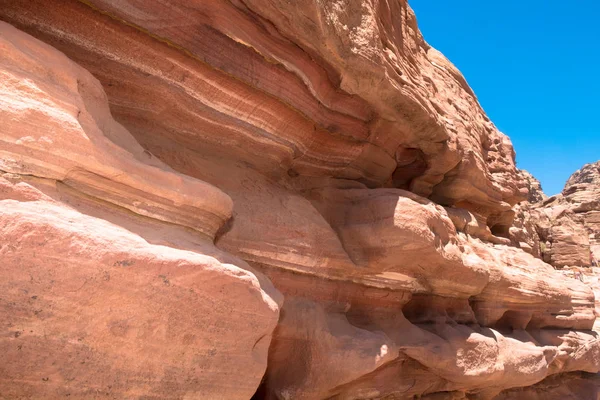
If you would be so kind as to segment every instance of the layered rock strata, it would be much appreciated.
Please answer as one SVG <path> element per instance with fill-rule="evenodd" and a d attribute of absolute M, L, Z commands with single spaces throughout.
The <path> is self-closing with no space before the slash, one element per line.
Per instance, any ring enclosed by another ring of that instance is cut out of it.
<path fill-rule="evenodd" d="M 271 334 L 277 322 L 281 294 L 242 260 L 215 248 L 212 237 L 231 215 L 232 200 L 218 188 L 174 171 L 142 148 L 126 130 L 111 117 L 103 89 L 96 79 L 57 50 L 0 21 L 0 119 L 3 123 L 0 138 L 0 233 L 1 237 L 0 324 L 0 392 L 4 398 L 95 398 L 102 395 L 123 398 L 150 396 L 161 398 L 251 398 L 264 373 Z"/>
<path fill-rule="evenodd" d="M 515 169 L 513 145 L 488 120 L 461 74 L 443 56 L 425 43 L 406 2 L 222 1 L 11 1 L 0 1 L 2 60 L 0 145 L 2 257 L 2 351 L 9 356 L 0 365 L 0 392 L 16 397 L 97 396 L 175 398 L 373 399 L 378 398 L 509 398 L 521 388 L 562 380 L 579 391 L 579 379 L 600 369 L 600 344 L 592 328 L 595 320 L 593 290 L 578 280 L 565 278 L 550 265 L 514 246 L 513 206 L 527 197 L 529 182 Z"/>
<path fill-rule="evenodd" d="M 573 174 L 567 182 L 562 192 L 549 198 L 542 193 L 541 189 L 534 189 L 535 195 L 515 207 L 516 217 L 510 230 L 510 237 L 513 244 L 543 259 L 557 268 L 568 267 L 590 267 L 600 256 L 600 161 L 595 163 L 587 164 Z M 533 178 L 526 176 L 534 188 L 540 184 Z"/>
<path fill-rule="evenodd" d="M 584 239 L 580 242 L 584 247 L 586 243 L 589 243 L 589 250 L 593 255 L 595 260 L 600 260 L 600 161 L 584 165 L 581 169 L 577 171 L 570 177 L 565 186 L 562 193 L 562 199 L 558 198 L 551 202 L 547 203 L 547 206 L 551 206 L 558 202 L 565 203 L 576 216 L 576 221 L 583 225 L 584 231 L 588 236 L 588 242 Z"/>

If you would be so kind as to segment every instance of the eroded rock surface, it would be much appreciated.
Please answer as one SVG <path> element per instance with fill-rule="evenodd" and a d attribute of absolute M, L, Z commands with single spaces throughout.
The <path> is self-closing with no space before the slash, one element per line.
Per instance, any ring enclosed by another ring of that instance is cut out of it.
<path fill-rule="evenodd" d="M 104 93 L 98 81 L 58 51 L 0 21 L 0 75 L 0 119 L 3 123 L 0 135 L 0 233 L 1 237 L 0 324 L 0 394 L 6 398 L 94 398 L 105 395 L 122 398 L 153 396 L 161 398 L 250 398 L 264 373 L 271 334 L 276 323 L 281 296 L 267 280 L 253 272 L 245 262 L 214 247 L 212 238 L 231 213 L 231 199 L 218 188 L 175 172 L 146 151 L 110 115 Z"/>
<path fill-rule="evenodd" d="M 582 222 L 589 236 L 589 240 L 590 250 L 596 260 L 600 260 L 600 160 L 598 162 L 587 164 L 573 174 L 568 180 L 562 193 L 566 202 L 572 210 L 578 216 L 578 220 Z"/>
<path fill-rule="evenodd" d="M 543 193 L 530 196 L 528 201 L 520 203 L 515 207 L 516 217 L 510 231 L 512 243 L 530 252 L 556 267 L 561 268 L 566 266 L 587 267 L 591 266 L 594 260 L 598 260 L 600 255 L 600 161 L 595 163 L 587 164 L 573 174 L 567 182 L 561 194 L 547 198 Z M 538 187 L 539 182 L 533 180 L 532 188 Z M 541 193 L 536 188 L 534 193 Z"/>
<path fill-rule="evenodd" d="M 497 397 L 496 400 L 519 400 L 523 399 L 534 400 L 562 400 L 597 399 L 600 388 L 600 381 L 597 374 L 571 373 L 564 376 L 557 376 L 551 377 L 537 384 L 530 387 L 510 390 Z"/>
<path fill-rule="evenodd" d="M 596 374 L 600 367 L 600 342 L 592 329 L 596 320 L 594 291 L 583 282 L 565 276 L 543 261 L 537 222 L 526 220 L 522 200 L 541 201 L 533 180 L 515 169 L 513 145 L 487 118 L 463 77 L 450 62 L 423 40 L 407 2 L 334 2 L 261 0 L 225 1 L 0 0 L 1 83 L 0 182 L 2 248 L 2 348 L 8 360 L 0 362 L 0 393 L 15 397 L 95 396 L 173 398 L 366 399 L 389 398 L 490 399 L 563 379 L 575 394 L 585 373 Z M 572 251 L 557 251 L 549 261 Z M 561 238 L 579 236 L 568 229 Z"/>

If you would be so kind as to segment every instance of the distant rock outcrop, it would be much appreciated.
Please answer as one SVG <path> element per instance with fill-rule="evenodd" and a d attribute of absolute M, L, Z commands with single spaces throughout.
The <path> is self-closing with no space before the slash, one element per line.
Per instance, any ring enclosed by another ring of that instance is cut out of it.
<path fill-rule="evenodd" d="M 543 191 L 541 184 L 535 177 L 525 170 L 521 170 L 520 172 L 526 182 L 528 191 L 527 202 L 533 204 L 539 203 L 546 200 L 548 197 Z"/>
<path fill-rule="evenodd" d="M 572 266 L 583 267 L 592 266 L 593 260 L 599 260 L 600 253 L 600 161 L 583 166 L 570 177 L 561 194 L 547 198 L 542 194 L 530 194 L 529 201 L 521 203 L 515 207 L 516 215 L 514 225 L 511 229 L 511 238 L 514 244 L 530 252 L 556 267 Z M 529 184 L 534 193 L 538 193 L 539 183 Z M 530 175 L 526 178 L 531 181 Z"/>
<path fill-rule="evenodd" d="M 513 245 L 541 259 L 544 248 L 540 241 L 540 237 L 538 233 L 539 227 L 538 228 L 539 218 L 536 210 L 539 203 L 547 199 L 547 197 L 542 190 L 540 182 L 527 171 L 521 170 L 520 172 L 526 185 L 528 192 L 528 196 L 526 201 L 520 203 L 513 207 L 515 215 L 512 225 L 509 230 L 509 236 Z"/>
<path fill-rule="evenodd" d="M 578 216 L 578 220 L 582 222 L 589 236 L 590 249 L 596 260 L 600 260 L 600 161 L 593 163 L 587 164 L 573 174 L 568 180 L 562 193 L 564 199 L 569 205 L 573 212 Z"/>

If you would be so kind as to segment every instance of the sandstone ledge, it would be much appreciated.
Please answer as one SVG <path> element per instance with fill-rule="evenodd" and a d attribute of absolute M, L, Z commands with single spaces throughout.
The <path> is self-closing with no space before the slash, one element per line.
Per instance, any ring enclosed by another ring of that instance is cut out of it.
<path fill-rule="evenodd" d="M 11 363 L 0 363 L 0 388 L 14 397 L 93 397 L 99 392 L 116 397 L 209 398 L 335 398 L 508 398 L 532 385 L 532 393 L 554 379 L 567 381 L 569 391 L 594 390 L 574 371 L 599 372 L 600 346 L 594 330 L 594 291 L 578 280 L 566 278 L 540 259 L 511 246 L 512 206 L 526 196 L 526 180 L 516 171 L 511 143 L 486 117 L 459 71 L 421 39 L 411 9 L 403 2 L 371 6 L 350 0 L 347 13 L 328 3 L 267 1 L 198 2 L 32 1 L 1 2 L 0 17 L 41 40 L 0 22 L 2 50 L 0 119 L 7 124 L 0 136 L 0 229 L 7 245 L 2 245 L 2 315 L 6 315 L 1 344 Z"/>

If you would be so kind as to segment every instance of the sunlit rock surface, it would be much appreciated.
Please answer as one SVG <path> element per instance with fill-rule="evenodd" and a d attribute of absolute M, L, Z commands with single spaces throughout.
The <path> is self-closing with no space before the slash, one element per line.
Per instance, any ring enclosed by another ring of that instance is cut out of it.
<path fill-rule="evenodd" d="M 177 173 L 144 150 L 123 127 L 112 119 L 102 87 L 96 79 L 57 50 L 0 21 L 0 75 L 0 118 L 3 122 L 0 140 L 0 233 L 2 238 L 0 294 L 0 392 L 4 398 L 95 398 L 100 395 L 127 398 L 154 396 L 161 398 L 249 398 L 255 391 L 265 370 L 270 339 L 277 320 L 281 296 L 271 284 L 242 260 L 214 247 L 212 237 L 231 215 L 232 200 L 215 186 Z"/>
<path fill-rule="evenodd" d="M 564 382 L 569 393 L 598 393 L 591 377 L 600 369 L 600 346 L 595 331 L 594 292 L 587 283 L 563 275 L 545 262 L 536 223 L 519 218 L 523 200 L 540 201 L 531 180 L 515 168 L 513 145 L 487 118 L 463 77 L 450 62 L 423 40 L 407 2 L 233 1 L 148 1 L 0 0 L 0 74 L 0 151 L 1 311 L 0 393 L 16 398 L 93 397 L 100 394 L 117 398 L 246 399 L 414 399 L 512 399 L 516 393 L 543 393 L 549 382 Z M 562 238 L 576 237 L 578 232 L 564 231 Z"/>
<path fill-rule="evenodd" d="M 549 198 L 542 193 L 538 181 L 532 180 L 535 195 L 530 195 L 528 200 L 519 204 L 515 207 L 516 217 L 510 230 L 510 236 L 513 244 L 526 250 L 531 247 L 530 252 L 558 268 L 567 266 L 588 267 L 600 259 L 600 161 L 583 166 L 570 177 L 561 193 Z"/>

